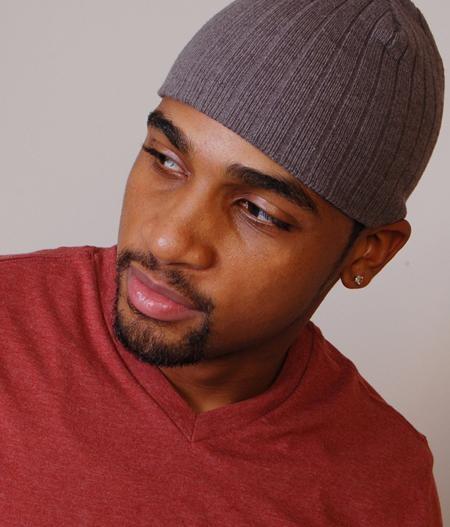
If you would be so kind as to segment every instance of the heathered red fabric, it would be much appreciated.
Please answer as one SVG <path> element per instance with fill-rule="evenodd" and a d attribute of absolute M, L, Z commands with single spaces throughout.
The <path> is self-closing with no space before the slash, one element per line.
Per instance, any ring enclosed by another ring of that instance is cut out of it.
<path fill-rule="evenodd" d="M 379 396 L 358 373 L 353 364 L 324 339 L 318 328 L 309 322 L 289 352 L 281 372 L 270 389 L 259 396 L 196 416 L 157 368 L 139 362 L 116 341 L 111 330 L 116 248 L 63 248 L 0 259 L 0 323 L 1 349 L 0 372 L 0 523 L 3 527 L 54 526 L 259 526 L 432 527 L 442 525 L 432 471 L 432 457 L 425 438 Z"/>

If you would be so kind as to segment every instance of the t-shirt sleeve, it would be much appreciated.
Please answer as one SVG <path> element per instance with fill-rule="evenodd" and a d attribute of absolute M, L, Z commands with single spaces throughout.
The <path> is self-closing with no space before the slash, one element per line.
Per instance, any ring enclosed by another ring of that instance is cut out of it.
<path fill-rule="evenodd" d="M 442 527 L 443 523 L 439 499 L 435 480 L 432 472 L 430 472 L 428 480 L 426 486 L 426 492 L 424 493 L 425 507 L 426 514 L 424 520 L 424 522 L 419 525 L 434 527 Z"/>
<path fill-rule="evenodd" d="M 433 457 L 425 437 L 423 437 L 425 445 L 426 456 L 421 469 L 417 472 L 418 478 L 416 482 L 415 487 L 408 505 L 405 511 L 406 515 L 403 525 L 414 527 L 442 527 L 443 523 L 438 493 L 436 483 L 433 472 Z"/>

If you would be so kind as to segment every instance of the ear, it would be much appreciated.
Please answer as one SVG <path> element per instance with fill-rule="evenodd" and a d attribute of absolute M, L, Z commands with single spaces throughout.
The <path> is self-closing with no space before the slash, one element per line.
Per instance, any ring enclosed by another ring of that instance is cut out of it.
<path fill-rule="evenodd" d="M 349 288 L 359 288 L 364 287 L 369 284 L 373 277 L 380 272 L 383 267 L 396 255 L 409 239 L 411 232 L 411 227 L 408 221 L 403 220 L 394 223 L 375 228 L 369 228 L 362 231 L 358 237 L 348 255 L 342 268 L 340 277 L 343 285 Z M 358 281 L 354 281 L 356 277 L 359 277 Z"/>

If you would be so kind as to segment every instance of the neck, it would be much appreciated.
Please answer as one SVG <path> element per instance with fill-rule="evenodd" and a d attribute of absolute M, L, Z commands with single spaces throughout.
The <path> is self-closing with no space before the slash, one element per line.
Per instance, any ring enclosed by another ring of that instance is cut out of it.
<path fill-rule="evenodd" d="M 281 340 L 277 339 L 276 345 L 269 343 L 257 350 L 247 350 L 207 359 L 197 364 L 186 366 L 170 368 L 159 368 L 162 372 L 195 413 L 201 413 L 257 396 L 268 389 L 276 379 L 284 363 L 288 349 L 296 339 L 291 335 Z"/>

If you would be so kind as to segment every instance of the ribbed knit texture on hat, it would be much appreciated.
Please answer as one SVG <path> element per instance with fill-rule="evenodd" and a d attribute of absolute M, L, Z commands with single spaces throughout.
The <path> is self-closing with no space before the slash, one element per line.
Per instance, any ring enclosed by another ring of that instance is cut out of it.
<path fill-rule="evenodd" d="M 206 23 L 181 52 L 158 93 L 182 101 L 221 123 L 255 146 L 286 169 L 308 187 L 353 219 L 372 227 L 390 223 L 405 217 L 407 198 L 415 187 L 431 155 L 439 132 L 443 108 L 444 76 L 443 65 L 430 30 L 421 13 L 409 0 L 236 0 Z"/>

